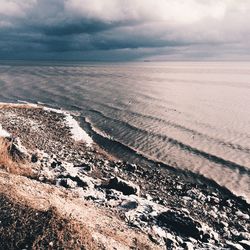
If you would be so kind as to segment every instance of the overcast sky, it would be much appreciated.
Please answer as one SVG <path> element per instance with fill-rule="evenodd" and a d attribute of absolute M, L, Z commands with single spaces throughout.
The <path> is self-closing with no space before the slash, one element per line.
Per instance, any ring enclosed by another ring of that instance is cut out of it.
<path fill-rule="evenodd" d="M 250 0 L 0 0 L 0 59 L 49 59 L 88 60 L 142 60 L 146 59 L 157 60 L 250 60 Z"/>

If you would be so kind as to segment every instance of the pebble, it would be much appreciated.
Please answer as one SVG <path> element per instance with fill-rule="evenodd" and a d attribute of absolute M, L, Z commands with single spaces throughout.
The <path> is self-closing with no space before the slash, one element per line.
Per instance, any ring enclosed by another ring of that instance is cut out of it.
<path fill-rule="evenodd" d="M 240 244 L 234 243 L 230 241 L 226 241 L 226 243 L 229 247 L 230 245 L 230 249 L 235 250 L 245 250 Z"/>
<path fill-rule="evenodd" d="M 194 245 L 190 242 L 185 242 L 184 244 L 184 248 L 187 250 L 193 250 L 194 249 Z"/>
<path fill-rule="evenodd" d="M 218 216 L 214 211 L 210 211 L 208 214 L 215 218 L 218 218 Z"/>
<path fill-rule="evenodd" d="M 238 242 L 240 243 L 240 244 L 247 249 L 250 249 L 250 241 L 244 240 L 242 240 Z"/>
<path fill-rule="evenodd" d="M 240 232 L 240 237 L 241 237 L 246 240 L 250 241 L 250 233 L 246 232 Z"/>
<path fill-rule="evenodd" d="M 225 227 L 227 228 L 229 225 L 227 222 L 223 221 L 221 221 L 221 224 Z"/>
<path fill-rule="evenodd" d="M 239 217 L 243 219 L 249 220 L 247 219 L 249 219 L 249 215 L 244 213 L 239 210 L 237 210 L 235 214 Z"/>

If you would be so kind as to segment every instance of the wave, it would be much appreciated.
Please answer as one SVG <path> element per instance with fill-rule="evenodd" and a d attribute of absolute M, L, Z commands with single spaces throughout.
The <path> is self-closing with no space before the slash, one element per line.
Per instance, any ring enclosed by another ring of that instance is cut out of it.
<path fill-rule="evenodd" d="M 83 116 L 85 126 L 95 142 L 96 142 L 102 147 L 110 153 L 122 160 L 137 164 L 143 164 L 141 166 L 162 168 L 172 172 L 180 176 L 189 181 L 196 183 L 208 185 L 207 188 L 211 187 L 216 188 L 221 190 L 229 196 L 232 197 L 236 197 L 240 203 L 248 204 L 245 198 L 233 192 L 235 190 L 231 190 L 225 186 L 221 185 L 214 180 L 206 177 L 202 174 L 196 173 L 186 169 L 180 169 L 170 165 L 164 162 L 162 162 L 157 159 L 123 143 L 122 142 L 111 137 L 104 132 L 99 129 L 93 124 L 89 118 Z"/>
<path fill-rule="evenodd" d="M 250 169 L 246 168 L 246 167 L 233 162 L 222 158 L 222 157 L 217 156 L 198 149 L 179 141 L 175 139 L 162 134 L 158 134 L 153 132 L 146 131 L 142 129 L 123 121 L 112 118 L 105 115 L 101 112 L 99 111 L 93 110 L 91 111 L 95 113 L 102 117 L 102 119 L 107 120 L 108 120 L 121 124 L 129 130 L 131 131 L 132 130 L 137 132 L 135 133 L 141 133 L 145 135 L 146 136 L 150 134 L 151 135 L 158 138 L 158 141 L 161 140 L 179 148 L 190 153 L 195 155 L 200 156 L 208 160 L 221 165 L 223 167 L 227 167 L 233 170 L 238 170 L 240 174 L 246 174 L 250 175 Z"/>
<path fill-rule="evenodd" d="M 182 125 L 169 121 L 166 120 L 155 116 L 143 114 L 138 112 L 127 110 L 126 109 L 126 113 L 131 117 L 133 116 L 137 118 L 142 118 L 145 122 L 145 118 L 151 121 L 156 122 L 156 121 L 163 124 L 162 125 L 174 128 L 190 134 L 191 137 L 198 137 L 201 139 L 205 139 L 215 143 L 231 149 L 240 151 L 245 153 L 250 154 L 250 148 L 246 147 L 243 147 L 242 145 L 228 141 L 222 140 L 218 138 L 212 137 L 208 135 Z M 117 107 L 115 107 L 105 104 L 101 104 L 109 109 L 110 109 L 123 112 L 124 110 Z M 237 133 L 238 137 L 246 138 L 250 138 L 250 136 L 246 134 L 243 134 Z M 95 112 L 104 115 L 104 113 L 93 109 L 89 109 L 90 112 Z M 208 125 L 209 124 L 200 123 L 197 125 L 202 126 L 200 125 L 207 127 Z M 209 126 L 209 129 L 216 130 L 217 128 Z M 169 111 L 173 111 L 178 112 L 176 109 L 169 109 Z M 197 121 L 194 123 L 198 123 Z"/>

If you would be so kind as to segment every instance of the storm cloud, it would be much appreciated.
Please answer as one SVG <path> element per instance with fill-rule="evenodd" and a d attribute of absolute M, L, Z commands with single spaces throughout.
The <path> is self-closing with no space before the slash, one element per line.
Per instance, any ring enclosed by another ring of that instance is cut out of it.
<path fill-rule="evenodd" d="M 246 0 L 122 0 L 29 0 L 22 1 L 17 0 L 0 0 L 0 59 L 42 59 L 97 60 L 130 60 L 142 58 L 166 60 L 225 59 L 250 60 L 250 37 L 250 18 L 248 14 L 250 10 L 250 1 Z"/>

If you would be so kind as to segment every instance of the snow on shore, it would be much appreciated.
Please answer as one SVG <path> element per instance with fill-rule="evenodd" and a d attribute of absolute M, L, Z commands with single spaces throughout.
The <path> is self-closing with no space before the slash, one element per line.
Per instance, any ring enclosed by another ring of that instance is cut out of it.
<path fill-rule="evenodd" d="M 71 130 L 72 138 L 76 141 L 84 141 L 89 147 L 93 142 L 93 141 L 91 137 L 82 129 L 78 123 L 72 116 L 69 112 L 62 110 L 51 108 L 46 107 L 32 103 L 27 102 L 23 101 L 17 101 L 20 103 L 6 103 L 0 102 L 0 107 L 3 106 L 20 107 L 25 106 L 23 107 L 38 108 L 44 108 L 42 109 L 49 112 L 53 112 L 63 114 L 65 117 L 65 125 L 69 127 Z M 1 124 L 0 126 L 0 136 L 5 137 L 7 137 L 11 136 L 7 131 L 3 130 Z"/>
<path fill-rule="evenodd" d="M 5 107 L 3 106 L 15 107 L 13 108 L 18 107 L 16 108 L 21 107 L 25 107 L 36 108 L 40 107 L 36 104 L 23 101 L 18 101 L 18 103 L 8 103 L 0 102 L 0 106 Z"/>
<path fill-rule="evenodd" d="M 1 123 L 0 126 L 0 137 L 10 137 L 11 136 L 7 131 L 3 129 Z"/>
<path fill-rule="evenodd" d="M 51 108 L 45 107 L 43 107 L 44 110 L 63 114 L 65 117 L 65 122 L 67 126 L 71 129 L 72 138 L 76 141 L 84 141 L 89 147 L 93 142 L 93 141 L 91 137 L 82 129 L 78 123 L 72 116 L 72 115 L 65 111 Z"/>
<path fill-rule="evenodd" d="M 89 135 L 80 127 L 78 123 L 71 115 L 66 113 L 65 115 L 65 119 L 67 124 L 71 129 L 72 137 L 75 141 L 82 141 L 82 140 L 86 142 L 86 144 L 90 145 L 94 142 L 93 141 Z"/>

